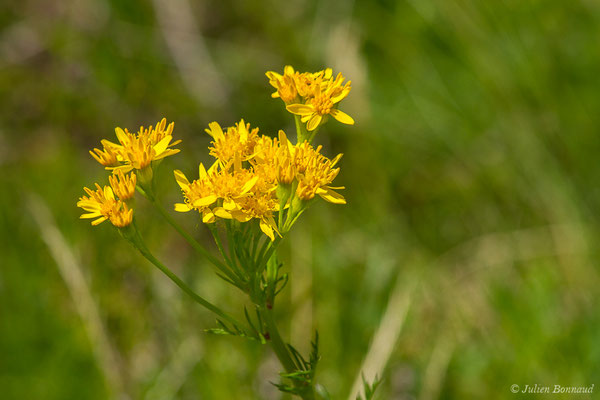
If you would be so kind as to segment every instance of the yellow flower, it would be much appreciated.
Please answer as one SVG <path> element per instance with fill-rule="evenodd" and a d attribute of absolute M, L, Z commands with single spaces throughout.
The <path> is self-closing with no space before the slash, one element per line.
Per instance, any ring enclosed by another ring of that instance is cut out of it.
<path fill-rule="evenodd" d="M 204 223 L 211 223 L 215 221 L 215 216 L 210 206 L 217 200 L 217 196 L 213 193 L 211 184 L 204 166 L 200 163 L 199 168 L 199 178 L 190 183 L 184 174 L 178 170 L 174 171 L 175 178 L 181 189 L 184 196 L 184 203 L 175 203 L 175 211 L 182 212 L 187 212 L 196 209 L 202 214 L 202 219 Z"/>
<path fill-rule="evenodd" d="M 217 198 L 222 200 L 222 207 L 218 207 L 214 211 L 217 216 L 229 219 L 234 218 L 241 222 L 245 222 L 250 219 L 236 212 L 240 210 L 240 200 L 251 195 L 253 189 L 259 178 L 259 177 L 249 170 L 241 168 L 235 168 L 232 172 L 222 169 L 218 171 L 214 170 L 209 173 L 213 191 Z"/>
<path fill-rule="evenodd" d="M 295 177 L 295 169 L 292 160 L 291 152 L 293 147 L 287 138 L 284 131 L 280 130 L 278 135 L 278 139 L 272 139 L 263 135 L 259 140 L 255 149 L 255 155 L 250 161 L 255 171 L 259 175 L 264 176 L 267 181 L 288 184 L 292 183 Z"/>
<path fill-rule="evenodd" d="M 332 73 L 332 68 L 328 68 L 311 74 L 307 72 L 303 73 L 296 72 L 294 75 L 294 79 L 297 90 L 300 96 L 304 99 L 312 97 L 317 89 L 322 90 L 323 85 L 330 80 Z"/>
<path fill-rule="evenodd" d="M 270 96 L 274 98 L 280 98 L 287 104 L 295 103 L 298 99 L 298 92 L 296 88 L 296 83 L 294 78 L 295 74 L 293 67 L 287 65 L 284 69 L 284 75 L 281 75 L 273 71 L 266 72 L 266 75 L 269 79 L 269 83 L 277 90 Z"/>
<path fill-rule="evenodd" d="M 113 190 L 115 195 L 121 200 L 125 201 L 130 199 L 134 196 L 135 192 L 136 182 L 136 175 L 132 173 L 125 175 L 122 170 L 115 170 L 115 173 L 109 177 L 109 182 Z"/>
<path fill-rule="evenodd" d="M 96 148 L 89 152 L 99 163 L 106 167 L 115 167 L 120 165 L 118 151 L 118 147 L 112 143 L 104 139 L 100 142 L 103 144 L 103 150 Z"/>
<path fill-rule="evenodd" d="M 234 219 L 240 222 L 247 222 L 254 218 L 258 219 L 260 228 L 270 239 L 274 241 L 274 232 L 278 232 L 272 213 L 278 209 L 279 205 L 273 194 L 275 186 L 266 176 L 256 173 L 250 169 L 245 169 L 238 166 L 231 169 L 218 168 L 218 162 L 206 172 L 201 170 L 200 176 L 204 176 L 203 180 L 206 184 L 206 198 L 210 198 L 206 203 L 212 204 L 218 201 L 218 206 L 213 207 L 211 211 L 217 217 L 225 219 Z"/>
<path fill-rule="evenodd" d="M 241 161 L 245 161 L 253 155 L 255 147 L 259 139 L 258 134 L 258 128 L 250 129 L 250 124 L 245 123 L 242 119 L 232 127 L 228 127 L 224 133 L 218 122 L 213 122 L 209 124 L 209 129 L 204 130 L 214 139 L 211 143 L 214 145 L 209 148 L 210 154 L 218 160 L 223 167 L 227 167 L 238 158 Z"/>
<path fill-rule="evenodd" d="M 238 219 L 247 220 L 254 218 L 259 219 L 259 226 L 262 232 L 266 234 L 272 241 L 275 239 L 274 232 L 280 235 L 275 221 L 273 217 L 273 211 L 278 210 L 278 203 L 271 193 L 267 192 L 257 192 L 257 193 L 252 196 L 244 197 L 238 200 L 239 210 L 232 211 L 234 218 Z M 236 218 L 238 214 L 241 218 Z"/>
<path fill-rule="evenodd" d="M 312 97 L 316 85 L 320 85 L 323 80 L 330 80 L 333 71 L 329 68 L 313 73 L 306 72 L 302 73 L 295 71 L 292 66 L 288 65 L 284 67 L 284 74 L 282 75 L 273 71 L 266 72 L 266 75 L 269 79 L 269 83 L 278 90 L 270 95 L 274 98 L 281 98 L 286 104 L 301 103 L 307 98 Z"/>
<path fill-rule="evenodd" d="M 142 170 L 150 166 L 153 161 L 157 161 L 174 154 L 178 153 L 180 149 L 169 148 L 181 142 L 180 140 L 171 143 L 174 122 L 166 126 L 166 120 L 164 117 L 156 126 L 147 128 L 141 127 L 136 135 L 118 127 L 114 129 L 119 143 L 118 145 L 109 141 L 103 141 L 104 149 L 105 153 L 112 149 L 117 155 L 117 160 L 122 164 L 117 166 L 107 166 L 107 169 L 120 169 L 125 173 L 134 169 L 138 170 Z"/>
<path fill-rule="evenodd" d="M 312 86 L 313 91 L 312 96 L 308 96 L 305 104 L 290 104 L 286 106 L 286 109 L 293 114 L 301 116 L 301 121 L 307 124 L 307 131 L 314 131 L 320 124 L 324 122 L 324 118 L 330 115 L 337 120 L 345 124 L 354 124 L 354 120 L 347 114 L 341 111 L 337 108 L 337 104 L 347 96 L 351 89 L 351 85 L 350 81 L 342 85 L 344 78 L 340 73 L 335 79 L 323 80 L 318 79 Z"/>
<path fill-rule="evenodd" d="M 96 192 L 86 187 L 84 189 L 88 196 L 82 196 L 77 204 L 77 206 L 89 212 L 80 216 L 80 218 L 85 219 L 95 218 L 91 225 L 97 225 L 109 219 L 114 226 L 121 228 L 127 226 L 132 222 L 133 214 L 133 210 L 128 208 L 124 202 L 116 199 L 112 190 L 109 186 L 100 187 L 96 182 Z"/>
<path fill-rule="evenodd" d="M 123 228 L 131 224 L 133 217 L 133 209 L 128 208 L 127 204 L 119 200 L 117 203 L 116 209 L 112 212 L 110 216 L 110 220 L 113 225 L 118 228 Z"/>
<path fill-rule="evenodd" d="M 316 150 L 306 142 L 295 146 L 294 155 L 294 162 L 297 173 L 298 185 L 296 191 L 296 196 L 302 200 L 309 201 L 317 194 L 326 201 L 336 204 L 346 204 L 345 197 L 334 191 L 345 187 L 334 187 L 330 185 L 338 174 L 340 169 L 334 167 L 341 158 L 343 154 L 339 154 L 332 160 L 319 153 L 323 146 L 318 146 Z"/>

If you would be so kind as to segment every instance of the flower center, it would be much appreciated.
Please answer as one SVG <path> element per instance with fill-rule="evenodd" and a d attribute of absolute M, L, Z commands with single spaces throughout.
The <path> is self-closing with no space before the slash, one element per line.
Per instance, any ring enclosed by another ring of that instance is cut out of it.
<path fill-rule="evenodd" d="M 316 111 L 319 115 L 328 115 L 333 107 L 333 103 L 330 98 L 322 95 L 318 95 L 312 99 L 311 102 Z"/>

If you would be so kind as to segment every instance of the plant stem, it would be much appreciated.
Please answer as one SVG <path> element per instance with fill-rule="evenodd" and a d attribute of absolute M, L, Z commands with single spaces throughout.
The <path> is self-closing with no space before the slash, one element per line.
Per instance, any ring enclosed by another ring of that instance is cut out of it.
<path fill-rule="evenodd" d="M 297 370 L 297 367 L 292 359 L 287 347 L 281 337 L 273 316 L 273 311 L 264 306 L 262 307 L 262 314 L 269 334 L 271 346 L 287 373 L 291 373 Z"/>
<path fill-rule="evenodd" d="M 294 363 L 287 346 L 281 337 L 273 316 L 273 310 L 265 306 L 261 306 L 261 312 L 269 334 L 269 341 L 273 350 L 287 373 L 292 373 L 299 370 L 298 366 Z M 309 387 L 302 391 L 300 395 L 303 400 L 312 400 L 315 398 L 314 393 L 314 387 Z"/>
<path fill-rule="evenodd" d="M 309 139 L 308 137 L 308 142 L 311 143 L 313 143 L 312 142 L 320 127 L 321 126 L 317 126 L 310 134 Z"/>
<path fill-rule="evenodd" d="M 141 254 L 153 264 L 187 294 L 195 301 L 207 309 L 211 311 L 224 320 L 230 323 L 235 327 L 243 330 L 243 325 L 234 318 L 223 311 L 219 308 L 197 294 L 174 273 L 157 259 L 154 256 L 149 250 L 135 226 L 132 227 L 135 231 L 132 236 L 125 236 Z"/>
<path fill-rule="evenodd" d="M 211 254 L 187 232 L 183 229 L 155 198 L 148 196 L 149 201 L 155 206 L 161 214 L 174 229 L 197 251 L 201 254 L 207 259 L 221 270 L 225 270 L 226 268 L 223 263 Z"/>
<path fill-rule="evenodd" d="M 304 140 L 308 139 L 307 137 L 307 133 L 306 129 L 304 125 L 301 121 L 301 116 L 297 115 L 294 115 L 296 131 L 297 133 L 297 144 L 300 144 L 304 142 Z"/>

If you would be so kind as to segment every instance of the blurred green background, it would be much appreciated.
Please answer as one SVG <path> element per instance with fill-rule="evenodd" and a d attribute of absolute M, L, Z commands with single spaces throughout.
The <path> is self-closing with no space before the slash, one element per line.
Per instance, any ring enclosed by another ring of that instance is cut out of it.
<path fill-rule="evenodd" d="M 182 138 L 181 153 L 163 162 L 159 174 L 163 205 L 173 204 L 180 196 L 171 171 L 177 167 L 192 176 L 200 161 L 208 162 L 206 125 L 215 120 L 227 127 L 242 118 L 271 136 L 282 128 L 293 136 L 293 120 L 272 93 L 264 73 L 291 64 L 303 72 L 332 67 L 353 81 L 353 90 L 340 107 L 357 121 L 353 128 L 330 121 L 315 138 L 329 156 L 344 152 L 338 183 L 346 186 L 347 207 L 321 202 L 308 211 L 281 249 L 292 278 L 279 307 L 284 335 L 305 352 L 314 327 L 320 330 L 322 356 L 318 377 L 336 399 L 347 399 L 359 374 L 383 376 L 379 399 L 462 399 L 549 398 L 545 395 L 510 393 L 510 385 L 600 386 L 600 281 L 598 271 L 600 227 L 600 3 L 589 0 L 559 1 L 380 0 L 376 1 L 192 1 L 188 0 L 112 1 L 74 0 L 58 2 L 5 0 L 0 7 L 0 387 L 2 399 L 279 399 L 280 395 L 272 385 L 280 368 L 269 348 L 235 338 L 209 336 L 203 330 L 214 326 L 214 318 L 182 295 L 176 287 L 129 247 L 108 224 L 92 228 L 75 206 L 84 186 L 107 181 L 106 172 L 87 154 L 103 138 L 114 140 L 114 126 L 133 128 L 166 119 L 175 122 L 175 138 Z M 137 214 L 152 250 L 201 293 L 229 310 L 239 310 L 245 300 L 212 272 L 146 203 L 140 202 Z M 210 247 L 209 233 L 192 214 L 175 216 Z"/>

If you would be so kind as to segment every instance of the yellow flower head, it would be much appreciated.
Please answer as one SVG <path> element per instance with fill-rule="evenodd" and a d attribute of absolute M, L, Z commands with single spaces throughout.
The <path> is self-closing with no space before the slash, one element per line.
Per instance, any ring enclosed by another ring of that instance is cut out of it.
<path fill-rule="evenodd" d="M 279 234 L 276 223 L 273 217 L 273 212 L 278 209 L 278 201 L 273 197 L 272 192 L 257 192 L 257 193 L 252 196 L 243 197 L 238 200 L 239 210 L 232 211 L 233 217 L 239 220 L 248 220 L 254 218 L 258 219 L 260 228 L 272 241 L 275 239 L 274 232 Z"/>
<path fill-rule="evenodd" d="M 258 134 L 258 128 L 251 129 L 249 124 L 245 123 L 243 119 L 232 127 L 228 127 L 225 132 L 217 122 L 213 122 L 209 124 L 209 129 L 204 130 L 214 139 L 211 143 L 214 145 L 209 148 L 210 154 L 217 159 L 222 166 L 228 166 L 236 160 L 245 161 L 253 155 L 255 147 L 259 139 Z"/>
<path fill-rule="evenodd" d="M 112 212 L 109 218 L 111 223 L 118 228 L 123 228 L 131 224 L 133 217 L 133 210 L 128 207 L 126 203 L 119 200 L 117 203 L 116 209 Z"/>
<path fill-rule="evenodd" d="M 276 90 L 271 96 L 274 98 L 280 98 L 287 104 L 298 102 L 298 92 L 296 88 L 295 72 L 292 66 L 287 66 L 283 69 L 285 74 L 281 75 L 273 71 L 268 71 L 265 75 L 269 78 L 269 82 Z"/>
<path fill-rule="evenodd" d="M 86 219 L 95 218 L 91 225 L 97 225 L 110 218 L 112 224 L 120 228 L 127 226 L 132 222 L 133 214 L 133 210 L 128 208 L 124 202 L 116 199 L 112 190 L 109 186 L 100 187 L 96 182 L 96 192 L 86 187 L 84 189 L 88 196 L 82 196 L 76 205 L 88 212 L 79 218 Z"/>
<path fill-rule="evenodd" d="M 301 116 L 301 121 L 307 124 L 307 131 L 314 131 L 319 125 L 325 122 L 324 118 L 330 115 L 337 120 L 345 124 L 354 124 L 354 120 L 347 114 L 341 111 L 337 108 L 337 104 L 347 96 L 351 89 L 351 83 L 349 80 L 346 84 L 342 84 L 345 78 L 340 73 L 335 79 L 323 80 L 320 77 L 311 87 L 312 91 L 312 95 L 308 96 L 305 104 L 293 104 L 287 105 L 286 109 L 293 114 Z"/>
<path fill-rule="evenodd" d="M 121 164 L 117 166 L 107 166 L 107 169 L 120 169 L 125 173 L 134 169 L 138 170 L 142 170 L 150 166 L 153 161 L 160 160 L 168 156 L 178 153 L 180 149 L 169 148 L 181 142 L 180 140 L 171 143 L 174 123 L 166 125 L 166 119 L 163 118 L 155 127 L 140 128 L 137 134 L 133 134 L 118 127 L 115 130 L 119 145 L 108 141 L 103 141 L 104 148 L 105 152 L 111 149 L 117 154 L 117 159 Z"/>
<path fill-rule="evenodd" d="M 255 150 L 255 157 L 250 162 L 253 166 L 257 174 L 264 177 L 266 181 L 287 184 L 291 184 L 295 177 L 296 173 L 292 158 L 291 151 L 293 147 L 287 138 L 284 131 L 280 130 L 278 137 L 274 139 L 264 136 L 259 140 Z"/>
<path fill-rule="evenodd" d="M 269 82 L 276 90 L 271 96 L 274 98 L 281 98 L 287 104 L 302 103 L 308 98 L 314 96 L 315 86 L 320 86 L 323 80 L 330 80 L 332 73 L 331 68 L 313 73 L 306 72 L 302 73 L 295 71 L 292 66 L 287 65 L 284 69 L 284 74 L 282 75 L 273 71 L 266 72 L 266 76 L 269 78 Z"/>
<path fill-rule="evenodd" d="M 118 150 L 118 146 L 106 140 L 104 138 L 101 142 L 103 145 L 103 150 L 96 148 L 89 152 L 99 163 L 106 167 L 115 167 L 120 165 Z"/>
<path fill-rule="evenodd" d="M 335 187 L 329 186 L 338 174 L 340 169 L 334 167 L 343 155 L 339 154 L 332 161 L 320 153 L 322 146 L 320 146 L 315 149 L 306 142 L 296 146 L 294 152 L 294 162 L 297 173 L 298 185 L 296 191 L 297 197 L 306 201 L 311 200 L 317 194 L 327 201 L 336 204 L 346 204 L 344 197 L 340 194 L 334 191 L 334 189 L 344 189 L 344 187 Z"/>
<path fill-rule="evenodd" d="M 332 74 L 332 68 L 328 68 L 311 74 L 307 72 L 303 73 L 295 72 L 294 77 L 296 88 L 300 96 L 305 100 L 314 96 L 316 90 L 321 90 L 324 83 L 328 82 L 331 78 Z"/>
<path fill-rule="evenodd" d="M 222 200 L 222 206 L 215 210 L 216 215 L 222 218 L 226 218 L 239 217 L 240 222 L 244 222 L 239 214 L 231 214 L 231 211 L 240 210 L 240 200 L 251 195 L 253 189 L 259 178 L 256 174 L 249 170 L 241 168 L 237 168 L 230 172 L 224 169 L 218 171 L 214 170 L 208 173 L 212 185 L 213 191 L 217 198 Z"/>
<path fill-rule="evenodd" d="M 109 177 L 109 182 L 115 195 L 121 200 L 125 201 L 130 199 L 134 196 L 135 192 L 136 182 L 136 177 L 135 173 L 131 173 L 127 175 L 124 174 L 122 170 L 118 169 L 119 170 L 115 170 L 114 174 Z"/>
<path fill-rule="evenodd" d="M 204 223 L 211 223 L 215 221 L 215 216 L 210 206 L 217 200 L 217 196 L 213 192 L 212 186 L 204 166 L 200 163 L 199 170 L 199 178 L 190 183 L 184 174 L 178 170 L 174 171 L 175 178 L 181 189 L 184 197 L 184 203 L 175 203 L 175 211 L 182 212 L 187 212 L 196 209 L 203 215 L 202 219 Z"/>

